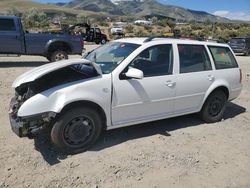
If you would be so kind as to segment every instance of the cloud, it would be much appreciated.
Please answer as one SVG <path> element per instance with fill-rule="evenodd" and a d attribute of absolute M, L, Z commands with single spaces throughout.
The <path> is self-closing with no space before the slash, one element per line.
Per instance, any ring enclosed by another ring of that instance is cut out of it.
<path fill-rule="evenodd" d="M 250 21 L 250 12 L 239 11 L 237 12 L 232 12 L 225 10 L 220 10 L 216 11 L 213 13 L 214 15 L 223 17 L 228 18 L 232 20 L 239 20 Z"/>

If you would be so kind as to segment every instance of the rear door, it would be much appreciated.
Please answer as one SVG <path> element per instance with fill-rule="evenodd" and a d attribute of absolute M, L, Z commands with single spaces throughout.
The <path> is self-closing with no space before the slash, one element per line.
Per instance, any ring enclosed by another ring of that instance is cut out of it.
<path fill-rule="evenodd" d="M 206 48 L 204 45 L 178 44 L 179 60 L 179 73 L 177 77 L 176 94 L 175 110 L 175 114 L 184 114 L 198 111 L 201 106 L 206 92 L 212 83 L 214 82 L 215 78 L 213 74 L 211 62 Z"/>
<path fill-rule="evenodd" d="M 210 45 L 208 47 L 210 51 L 213 58 L 216 70 L 214 72 L 215 76 L 217 80 L 222 80 L 227 83 L 228 83 L 229 95 L 229 100 L 231 100 L 235 98 L 239 95 L 242 88 L 241 81 L 242 77 L 241 76 L 241 72 L 236 60 L 233 54 L 229 48 L 225 46 L 214 46 Z"/>
<path fill-rule="evenodd" d="M 18 25 L 17 20 L 10 18 L 0 18 L 0 42 L 1 40 L 0 47 L 0 53 L 5 54 L 20 54 L 22 50 L 22 38 L 21 33 L 17 27 L 16 26 Z"/>

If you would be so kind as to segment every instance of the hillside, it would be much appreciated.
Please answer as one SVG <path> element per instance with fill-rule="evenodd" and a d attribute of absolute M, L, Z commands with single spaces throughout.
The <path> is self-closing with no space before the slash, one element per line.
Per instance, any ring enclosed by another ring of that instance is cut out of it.
<path fill-rule="evenodd" d="M 76 10 L 82 10 L 96 12 L 104 12 L 113 15 L 124 15 L 124 14 L 121 9 L 118 8 L 118 6 L 107 0 L 93 0 L 91 1 L 87 0 L 75 0 L 65 5 L 64 6 L 75 9 Z"/>
<path fill-rule="evenodd" d="M 120 1 L 115 4 L 108 0 L 91 0 L 93 1 L 85 0 L 74 0 L 69 3 L 47 4 L 41 4 L 33 2 L 30 0 L 0 0 L 0 14 L 2 14 L 6 11 L 15 8 L 20 12 L 28 10 L 34 8 L 41 10 L 48 14 L 60 14 L 62 13 L 69 16 L 74 16 L 80 14 L 88 16 L 99 16 L 97 15 L 106 16 L 122 16 L 129 15 L 135 17 L 135 18 L 147 16 L 156 16 L 172 18 L 181 21 L 186 21 L 195 20 L 199 22 L 203 22 L 208 19 L 214 22 L 229 22 L 228 19 L 212 15 L 206 12 L 200 11 L 191 10 L 176 6 L 168 5 L 164 5 L 155 0 L 144 0 L 143 2 L 137 1 Z"/>
<path fill-rule="evenodd" d="M 52 14 L 64 14 L 67 16 L 74 16 L 80 14 L 80 13 L 86 15 L 86 16 L 91 15 L 95 15 L 99 14 L 95 12 L 92 12 L 68 8 L 69 7 L 64 7 L 51 4 L 42 4 L 33 2 L 30 0 L 0 0 L 0 14 L 4 14 L 7 11 L 13 9 L 15 9 L 21 12 L 26 11 L 33 8 L 44 11 L 45 13 L 49 15 Z"/>
<path fill-rule="evenodd" d="M 212 21 L 221 22 L 228 22 L 228 19 L 212 15 L 208 13 L 202 11 L 198 11 L 186 9 L 181 7 L 169 5 L 164 5 L 155 0 L 144 0 L 143 2 L 137 1 L 129 1 L 123 2 L 125 1 L 118 2 L 114 4 L 107 0 L 95 0 L 91 1 L 85 0 L 73 0 L 73 1 L 63 6 L 72 8 L 76 10 L 84 10 L 98 12 L 105 12 L 109 14 L 116 15 L 122 15 L 145 16 L 160 16 L 167 17 L 179 20 L 184 20 L 188 21 L 193 20 L 203 22 L 208 19 Z"/>

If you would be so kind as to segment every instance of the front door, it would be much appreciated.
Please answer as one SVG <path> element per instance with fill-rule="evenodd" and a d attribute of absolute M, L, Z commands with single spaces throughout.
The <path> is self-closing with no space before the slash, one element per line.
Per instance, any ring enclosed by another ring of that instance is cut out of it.
<path fill-rule="evenodd" d="M 14 19 L 5 18 L 1 18 L 0 21 L 0 53 L 5 54 L 20 54 L 22 49 L 21 47 L 22 43 L 20 32 L 16 29 L 15 23 Z"/>
<path fill-rule="evenodd" d="M 113 76 L 113 89 L 112 112 L 112 122 L 114 126 L 128 125 L 138 123 L 147 122 L 147 121 L 165 118 L 171 115 L 173 111 L 174 105 L 176 81 L 176 77 L 173 74 L 173 52 L 172 45 L 159 45 L 150 47 L 139 54 L 118 77 Z M 123 77 L 123 74 L 131 67 L 141 70 L 144 74 L 144 78 L 140 79 L 131 79 Z"/>
<path fill-rule="evenodd" d="M 95 39 L 98 39 L 96 40 L 101 41 L 102 36 L 101 33 L 100 29 L 99 28 L 95 28 Z"/>

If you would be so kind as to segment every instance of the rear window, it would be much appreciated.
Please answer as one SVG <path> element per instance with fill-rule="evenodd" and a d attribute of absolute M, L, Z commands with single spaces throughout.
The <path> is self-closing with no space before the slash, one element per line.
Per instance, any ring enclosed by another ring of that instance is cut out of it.
<path fill-rule="evenodd" d="M 13 19 L 0 19 L 0 31 L 16 31 L 15 24 Z"/>
<path fill-rule="evenodd" d="M 234 68 L 238 67 L 238 65 L 230 49 L 226 47 L 223 47 L 209 46 L 209 49 L 213 57 L 216 69 L 221 69 Z"/>

